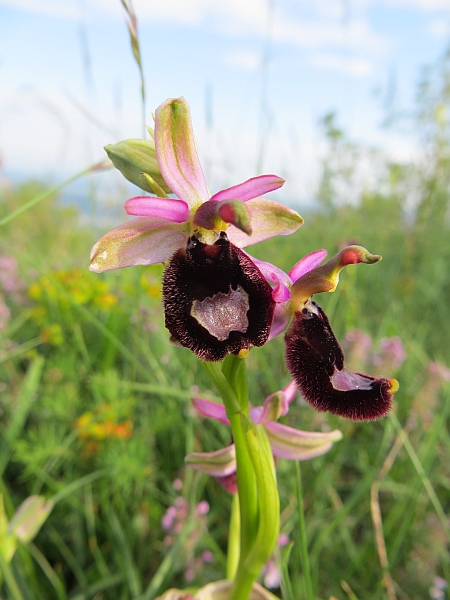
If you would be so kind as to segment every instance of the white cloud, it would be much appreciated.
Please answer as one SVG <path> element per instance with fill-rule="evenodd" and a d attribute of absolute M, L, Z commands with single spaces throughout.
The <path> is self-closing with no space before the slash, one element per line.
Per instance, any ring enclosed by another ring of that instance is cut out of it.
<path fill-rule="evenodd" d="M 236 51 L 227 53 L 224 58 L 225 63 L 229 66 L 234 67 L 245 70 L 255 71 L 261 68 L 262 60 L 261 54 L 251 51 Z"/>
<path fill-rule="evenodd" d="M 314 56 L 312 60 L 313 65 L 320 68 L 335 70 L 358 77 L 364 77 L 370 75 L 373 71 L 373 65 L 368 61 L 363 59 L 342 57 L 334 54 L 319 54 Z"/>

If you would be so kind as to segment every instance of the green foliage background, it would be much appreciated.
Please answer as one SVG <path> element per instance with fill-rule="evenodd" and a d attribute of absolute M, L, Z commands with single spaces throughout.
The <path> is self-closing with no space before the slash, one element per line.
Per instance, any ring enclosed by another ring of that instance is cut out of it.
<path fill-rule="evenodd" d="M 18 590 L 3 582 L 2 596 L 16 600 L 152 599 L 169 586 L 185 586 L 186 563 L 209 548 L 214 559 L 197 571 L 194 586 L 224 577 L 230 496 L 212 480 L 184 468 L 184 454 L 194 450 L 214 450 L 230 442 L 227 427 L 199 419 L 189 407 L 192 393 L 215 397 L 203 372 L 189 351 L 171 346 L 165 331 L 159 294 L 161 267 L 134 268 L 98 275 L 87 272 L 88 252 L 100 233 L 81 223 L 78 213 L 51 197 L 2 228 L 0 255 L 16 257 L 24 287 L 17 299 L 5 296 L 11 315 L 5 330 L 0 332 L 1 488 L 8 517 L 32 493 L 55 499 L 55 508 L 33 543 L 19 547 L 10 566 Z M 371 488 L 377 481 L 389 570 L 398 599 L 425 599 L 436 575 L 450 581 L 449 548 L 450 474 L 449 383 L 431 378 L 429 366 L 434 360 L 449 366 L 448 347 L 450 336 L 450 248 L 449 197 L 450 158 L 448 65 L 444 60 L 438 74 L 428 74 L 421 85 L 417 126 L 423 134 L 423 162 L 419 165 L 390 164 L 380 153 L 352 144 L 339 129 L 332 114 L 323 120 L 329 146 L 315 211 L 305 215 L 305 226 L 292 236 L 268 241 L 251 250 L 254 255 L 288 270 L 304 254 L 325 246 L 332 256 L 343 244 L 358 242 L 385 259 L 376 265 L 346 268 L 336 293 L 317 298 L 326 311 L 340 340 L 355 327 L 369 334 L 376 346 L 383 337 L 400 336 L 408 357 L 398 372 L 384 373 L 400 380 L 393 419 L 358 424 L 318 413 L 301 403 L 293 405 L 285 422 L 301 429 L 340 428 L 345 436 L 328 454 L 302 464 L 310 560 L 316 598 L 386 598 L 371 513 Z M 251 352 L 248 362 L 252 398 L 255 405 L 288 383 L 281 337 Z M 293 464 L 280 459 L 278 465 L 283 530 L 295 543 L 288 566 L 295 599 L 303 598 Z M 186 526 L 174 543 L 166 545 L 160 519 L 181 493 L 193 510 L 201 499 L 211 503 L 206 528 L 195 538 Z M 6 215 L 43 190 L 42 183 L 30 182 L 16 189 L 3 188 L 0 209 Z M 357 181 L 363 160 L 379 166 L 377 182 L 357 188 Z M 394 444 L 399 446 L 391 469 L 379 479 L 379 474 Z M 173 480 L 182 479 L 182 491 L 174 491 Z M 397 423 L 404 427 L 399 444 Z"/>

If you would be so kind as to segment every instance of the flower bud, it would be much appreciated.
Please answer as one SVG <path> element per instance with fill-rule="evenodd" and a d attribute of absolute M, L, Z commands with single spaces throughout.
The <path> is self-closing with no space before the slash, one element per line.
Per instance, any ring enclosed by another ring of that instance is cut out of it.
<path fill-rule="evenodd" d="M 43 524 L 46 520 L 53 508 L 53 501 L 48 501 L 42 496 L 34 495 L 27 498 L 19 507 L 8 526 L 8 533 L 16 536 L 21 542 L 26 543 L 30 542 L 36 535 Z"/>
<path fill-rule="evenodd" d="M 137 139 L 129 139 L 118 143 L 105 146 L 105 151 L 115 167 L 122 173 L 127 180 L 147 192 L 159 194 L 151 184 L 152 179 L 166 194 L 172 192 L 165 182 L 161 174 L 156 157 L 155 147 L 152 141 Z M 150 179 L 146 178 L 145 175 L 149 175 Z"/>

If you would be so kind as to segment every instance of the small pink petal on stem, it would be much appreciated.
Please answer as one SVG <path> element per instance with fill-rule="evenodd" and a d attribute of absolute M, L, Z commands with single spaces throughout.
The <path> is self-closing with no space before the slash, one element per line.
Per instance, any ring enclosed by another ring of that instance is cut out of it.
<path fill-rule="evenodd" d="M 298 392 L 298 388 L 296 383 L 295 381 L 291 381 L 283 390 L 288 406 L 292 403 L 293 400 L 296 396 Z"/>
<path fill-rule="evenodd" d="M 193 469 L 215 477 L 224 477 L 236 472 L 236 457 L 234 443 L 229 446 L 213 452 L 203 453 L 196 452 L 188 454 L 185 458 L 185 462 Z"/>
<path fill-rule="evenodd" d="M 287 410 L 287 406 L 284 399 L 284 395 L 282 391 L 279 391 L 272 394 L 265 399 L 263 406 L 255 407 L 250 410 L 250 417 L 255 424 L 258 424 L 275 421 L 283 414 L 286 414 Z"/>
<path fill-rule="evenodd" d="M 232 225 L 227 229 L 227 236 L 232 243 L 241 248 L 270 238 L 279 235 L 288 235 L 295 232 L 303 223 L 303 220 L 297 212 L 280 203 L 262 198 L 254 198 L 245 203 L 249 213 L 253 233 L 249 236 Z"/>
<path fill-rule="evenodd" d="M 255 407 L 250 409 L 250 415 L 253 422 L 257 424 L 277 421 L 279 417 L 286 415 L 289 409 L 289 405 L 292 401 L 297 393 L 297 387 L 294 381 L 292 381 L 283 389 L 268 396 L 265 400 L 263 406 Z"/>
<path fill-rule="evenodd" d="M 214 419 L 223 423 L 227 425 L 231 425 L 226 415 L 226 411 L 225 406 L 200 398 L 196 397 L 192 399 L 192 402 L 197 411 L 201 413 L 203 416 Z"/>
<path fill-rule="evenodd" d="M 331 447 L 333 443 L 342 439 L 342 433 L 338 430 L 324 433 L 318 432 L 307 432 L 299 430 L 277 423 L 268 422 L 264 424 L 274 456 L 294 460 L 306 460 L 326 453 Z"/>
<path fill-rule="evenodd" d="M 188 237 L 187 232 L 187 225 L 172 223 L 164 219 L 157 219 L 150 217 L 141 217 L 132 220 L 112 230 L 102 237 L 92 248 L 89 269 L 98 273 L 109 270 L 138 265 L 149 265 L 164 262 L 170 259 L 177 250 L 185 245 Z"/>
<path fill-rule="evenodd" d="M 305 256 L 297 262 L 291 270 L 290 269 L 289 275 L 293 282 L 294 282 L 306 273 L 319 266 L 322 261 L 326 258 L 327 254 L 327 250 L 322 249 L 313 252 Z"/>
<path fill-rule="evenodd" d="M 209 194 L 203 171 L 198 158 L 192 125 L 189 106 L 184 98 L 168 100 L 159 106 L 155 114 L 155 145 L 158 164 L 162 175 L 167 185 L 180 199 L 185 200 L 191 208 L 208 200 Z"/>
<path fill-rule="evenodd" d="M 265 194 L 280 188 L 284 185 L 285 180 L 275 175 L 263 175 L 249 179 L 242 183 L 220 191 L 215 194 L 211 197 L 211 200 L 221 200 L 239 199 L 245 201 L 259 197 Z"/>
<path fill-rule="evenodd" d="M 135 216 L 143 216 L 165 219 L 172 222 L 181 223 L 188 221 L 189 217 L 189 206 L 182 200 L 171 199 L 148 196 L 141 196 L 129 199 L 125 203 L 125 209 L 127 214 Z"/>

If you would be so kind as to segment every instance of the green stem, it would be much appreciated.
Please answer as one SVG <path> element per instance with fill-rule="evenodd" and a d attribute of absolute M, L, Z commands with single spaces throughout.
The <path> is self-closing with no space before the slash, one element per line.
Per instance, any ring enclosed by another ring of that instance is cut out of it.
<path fill-rule="evenodd" d="M 230 424 L 236 451 L 237 483 L 239 494 L 240 522 L 240 544 L 239 561 L 230 600 L 247 600 L 254 582 L 258 574 L 250 573 L 245 566 L 245 560 L 251 549 L 255 540 L 258 528 L 258 500 L 254 468 L 247 449 L 241 426 L 241 414 L 248 414 L 248 393 L 246 371 L 244 360 L 230 354 L 223 362 L 222 371 L 216 363 L 203 362 L 203 366 L 212 380 L 222 398 Z"/>
<path fill-rule="evenodd" d="M 0 219 L 0 226 L 4 225 L 27 210 L 39 203 L 77 179 L 91 172 L 107 168 L 111 165 L 109 161 L 101 161 L 79 172 L 60 183 L 41 193 L 19 207 L 16 210 Z"/>
<path fill-rule="evenodd" d="M 221 371 L 217 364 L 218 363 L 206 362 L 202 362 L 201 364 L 213 382 L 222 399 L 227 410 L 233 411 L 237 413 L 241 409 L 236 395 L 225 376 Z"/>
<path fill-rule="evenodd" d="M 314 599 L 311 576 L 307 542 L 306 527 L 304 515 L 303 498 L 302 484 L 300 466 L 300 461 L 296 461 L 296 475 L 297 491 L 298 513 L 300 536 L 300 549 L 302 566 L 305 592 L 305 596 L 307 600 L 312 600 Z"/>
<path fill-rule="evenodd" d="M 279 532 L 279 502 L 274 461 L 265 429 L 262 425 L 255 426 L 249 416 L 249 397 L 246 365 L 243 359 L 230 354 L 224 359 L 221 371 L 216 364 L 203 363 L 223 399 L 227 417 L 230 423 L 236 452 L 237 484 L 239 495 L 240 535 L 239 554 L 237 550 L 237 532 L 236 517 L 232 516 L 227 575 L 234 580 L 229 600 L 247 600 L 264 563 L 268 560 L 276 544 Z M 234 500 L 233 513 L 237 512 L 236 506 L 237 500 Z"/>
<path fill-rule="evenodd" d="M 232 500 L 230 522 L 228 542 L 227 561 L 227 566 L 226 575 L 227 579 L 232 580 L 235 578 L 237 571 L 239 562 L 240 550 L 240 523 L 239 500 L 238 494 L 234 494 Z"/>

